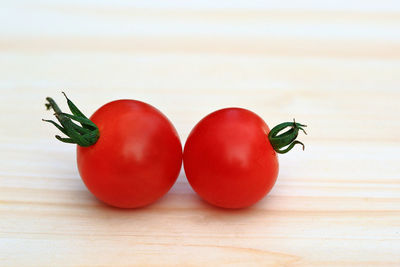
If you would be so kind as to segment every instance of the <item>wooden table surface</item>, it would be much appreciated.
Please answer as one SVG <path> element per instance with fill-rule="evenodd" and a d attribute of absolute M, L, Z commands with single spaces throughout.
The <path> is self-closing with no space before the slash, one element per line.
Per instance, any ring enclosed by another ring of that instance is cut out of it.
<path fill-rule="evenodd" d="M 276 1 L 77 1 L 2 1 L 0 13 L 0 266 L 110 266 L 155 265 L 212 266 L 223 265 L 262 266 L 400 266 L 400 5 L 398 0 L 368 1 L 339 0 L 331 2 L 312 0 L 281 4 Z M 304 152 L 298 148 L 280 158 L 280 173 L 276 185 L 268 196 L 251 208 L 233 211 L 215 208 L 201 201 L 188 185 L 183 170 L 171 191 L 157 203 L 143 209 L 123 210 L 108 207 L 97 201 L 86 189 L 77 172 L 74 147 L 54 140 L 55 128 L 41 122 L 41 118 L 51 118 L 51 112 L 45 112 L 44 97 L 51 96 L 62 102 L 62 89 L 89 115 L 104 103 L 121 98 L 132 98 L 151 103 L 165 113 L 175 124 L 183 144 L 191 129 L 203 116 L 219 108 L 237 106 L 254 110 L 271 126 L 294 118 L 309 125 L 309 135 L 300 138 L 307 144 Z"/>

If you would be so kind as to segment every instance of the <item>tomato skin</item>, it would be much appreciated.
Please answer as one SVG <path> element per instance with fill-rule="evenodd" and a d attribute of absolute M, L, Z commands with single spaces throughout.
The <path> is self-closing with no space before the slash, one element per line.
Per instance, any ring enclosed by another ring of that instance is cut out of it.
<path fill-rule="evenodd" d="M 200 197 L 212 204 L 224 208 L 231 208 L 231 209 L 248 207 L 263 198 L 272 188 L 277 178 L 279 168 L 277 155 L 270 143 L 268 137 L 269 129 L 266 123 L 256 114 L 248 110 L 240 108 L 226 108 L 214 112 L 208 115 L 199 122 L 190 133 L 185 145 L 183 158 L 185 173 L 190 184 Z"/>
<path fill-rule="evenodd" d="M 135 208 L 145 206 L 154 202 L 168 192 L 178 177 L 182 163 L 182 146 L 178 135 L 173 125 L 159 110 L 143 102 L 132 100 L 117 100 L 104 105 L 95 112 L 90 119 L 99 127 L 100 137 L 96 143 L 89 147 L 77 146 L 77 160 L 79 172 L 87 188 L 100 200 L 112 206 L 123 208 Z"/>

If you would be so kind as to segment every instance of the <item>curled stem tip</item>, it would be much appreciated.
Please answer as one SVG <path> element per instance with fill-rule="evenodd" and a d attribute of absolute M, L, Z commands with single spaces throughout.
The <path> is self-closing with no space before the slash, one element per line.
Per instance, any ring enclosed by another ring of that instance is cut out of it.
<path fill-rule="evenodd" d="M 301 145 L 304 151 L 305 145 L 301 142 L 296 139 L 300 130 L 307 135 L 306 131 L 303 128 L 308 126 L 303 124 L 297 123 L 294 118 L 292 122 L 285 122 L 278 125 L 273 128 L 268 135 L 269 140 L 272 146 L 277 153 L 283 154 L 288 152 L 297 144 Z M 286 129 L 287 131 L 279 133 Z"/>
<path fill-rule="evenodd" d="M 54 100 L 50 97 L 45 98 L 47 102 L 45 105 L 47 110 L 53 109 L 55 113 L 54 114 L 59 123 L 52 120 L 47 120 L 43 119 L 41 120 L 52 124 L 59 130 L 68 137 L 65 138 L 58 135 L 55 136 L 57 139 L 65 143 L 71 143 L 86 147 L 90 146 L 96 143 L 99 137 L 99 131 L 97 126 L 90 120 L 74 105 L 72 101 L 68 99 L 67 95 L 63 92 L 70 110 L 72 114 L 63 113 Z M 73 121 L 79 122 L 80 125 L 77 124 Z"/>

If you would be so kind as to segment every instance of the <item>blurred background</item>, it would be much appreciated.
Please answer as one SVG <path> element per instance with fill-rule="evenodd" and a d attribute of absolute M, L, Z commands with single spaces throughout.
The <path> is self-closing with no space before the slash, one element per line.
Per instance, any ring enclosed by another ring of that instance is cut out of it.
<path fill-rule="evenodd" d="M 400 22 L 398 1 L 336 1 L 332 3 L 311 0 L 280 3 L 273 1 L 42 1 L 3 1 L 1 5 L 0 56 L 1 90 L 8 93 L 3 95 L 3 101 L 15 102 L 15 96 L 33 101 L 30 108 L 43 108 L 38 104 L 47 95 L 60 96 L 59 92 L 64 89 L 88 114 L 104 103 L 116 98 L 131 98 L 143 100 L 160 108 L 175 122 L 184 139 L 193 124 L 210 111 L 227 106 L 243 106 L 260 113 L 270 125 L 297 116 L 299 121 L 312 120 L 314 126 L 312 137 L 320 139 L 349 139 L 375 137 L 381 133 L 387 138 L 392 134 L 391 127 L 395 118 L 379 117 L 384 108 L 388 114 L 395 114 L 399 88 Z M 364 119 L 377 126 L 364 131 Z M 18 125 L 28 131 L 33 126 Z M 37 131 L 48 131 L 41 126 Z M 325 128 L 314 127 L 323 123 Z M 351 127 L 352 132 L 344 131 Z"/>
<path fill-rule="evenodd" d="M 213 263 L 239 262 L 245 264 L 255 259 L 261 262 L 314 264 L 326 261 L 359 264 L 372 262 L 395 266 L 399 263 L 400 187 L 399 183 L 400 113 L 400 2 L 396 0 L 369 1 L 351 0 L 321 1 L 314 0 L 296 1 L 92 1 L 86 0 L 54 1 L 2 1 L 0 5 L 0 213 L 0 234 L 6 242 L 0 243 L 0 259 L 29 266 L 29 261 L 19 260 L 19 252 L 25 253 L 25 259 L 39 259 L 39 253 L 43 264 L 61 263 L 69 257 L 64 253 L 76 255 L 74 264 L 92 264 L 84 255 L 99 263 L 117 263 L 112 256 L 122 255 L 126 262 L 160 263 L 156 259 L 174 262 L 188 263 L 193 254 L 199 255 L 193 263 L 207 263 L 207 253 Z M 276 186 L 267 198 L 241 216 L 232 217 L 226 213 L 212 209 L 197 198 L 188 186 L 183 171 L 172 191 L 163 200 L 148 208 L 152 211 L 161 208 L 163 216 L 145 210 L 137 211 L 140 220 L 102 206 L 86 190 L 76 170 L 74 146 L 64 145 L 53 139 L 56 129 L 39 121 L 52 116 L 44 107 L 45 96 L 52 96 L 65 108 L 62 90 L 88 115 L 110 100 L 132 98 L 152 104 L 168 116 L 178 130 L 183 144 L 192 127 L 203 117 L 214 110 L 231 106 L 248 108 L 262 116 L 270 127 L 293 119 L 309 125 L 309 135 L 299 138 L 307 144 L 305 153 L 298 148 L 280 158 L 280 175 Z M 103 235 L 102 251 L 119 242 L 139 250 L 139 256 L 115 249 L 109 256 L 89 247 L 97 235 Z M 166 243 L 173 253 L 159 258 L 153 256 L 164 251 Z M 215 244 L 238 249 L 210 248 Z M 152 245 L 149 240 L 158 237 L 160 244 Z M 96 218 L 115 218 L 100 222 Z M 264 252 L 244 251 L 240 247 Z M 263 250 L 273 247 L 271 255 Z"/>

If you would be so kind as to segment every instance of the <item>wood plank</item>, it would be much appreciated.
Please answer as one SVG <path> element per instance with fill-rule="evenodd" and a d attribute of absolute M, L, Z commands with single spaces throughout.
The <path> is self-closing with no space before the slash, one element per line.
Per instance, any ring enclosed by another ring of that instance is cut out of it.
<path fill-rule="evenodd" d="M 3 2 L 0 11 L 0 205 L 0 266 L 220 266 L 400 266 L 400 167 L 399 162 L 400 132 L 400 3 L 393 0 L 374 1 L 338 0 L 331 4 L 318 0 L 294 1 L 290 4 L 277 1 L 117 1 L 43 1 L 39 3 L 23 0 Z M 183 143 L 194 125 L 208 113 L 223 107 L 238 106 L 254 110 L 271 126 L 294 117 L 299 121 L 307 123 L 309 135 L 300 138 L 306 143 L 305 153 L 298 149 L 279 157 L 280 171 L 277 183 L 268 196 L 251 208 L 234 211 L 219 209 L 206 204 L 191 189 L 182 170 L 176 183 L 169 193 L 153 205 L 138 210 L 119 210 L 102 204 L 86 190 L 76 168 L 75 147 L 59 143 L 53 137 L 55 129 L 39 121 L 52 115 L 44 109 L 44 97 L 53 96 L 61 102 L 63 89 L 89 115 L 104 103 L 121 98 L 139 99 L 155 106 L 165 113 L 175 125 Z"/>

